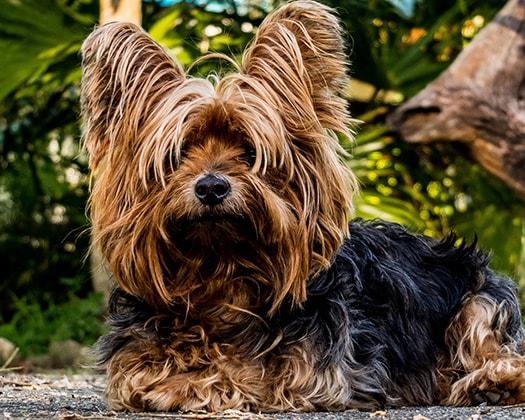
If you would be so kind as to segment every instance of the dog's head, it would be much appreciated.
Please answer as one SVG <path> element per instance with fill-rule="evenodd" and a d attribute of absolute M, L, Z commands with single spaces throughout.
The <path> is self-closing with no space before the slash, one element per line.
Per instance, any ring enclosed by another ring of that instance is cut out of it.
<path fill-rule="evenodd" d="M 95 242 L 109 262 L 118 283 L 123 289 L 155 306 L 171 305 L 178 298 L 195 305 L 195 299 L 228 299 L 228 294 L 257 294 L 262 302 L 254 303 L 254 296 L 245 298 L 252 305 L 265 305 L 274 312 L 288 295 L 298 305 L 304 300 L 307 280 L 327 266 L 343 240 L 351 207 L 350 200 L 356 183 L 342 162 L 337 133 L 349 136 L 346 103 L 340 96 L 346 83 L 346 69 L 339 23 L 327 7 L 310 1 L 296 1 L 266 17 L 236 72 L 223 78 L 196 79 L 187 76 L 181 66 L 142 30 L 132 24 L 114 23 L 99 27 L 88 37 L 83 46 L 82 112 L 85 124 L 85 143 L 96 178 L 91 197 Z"/>

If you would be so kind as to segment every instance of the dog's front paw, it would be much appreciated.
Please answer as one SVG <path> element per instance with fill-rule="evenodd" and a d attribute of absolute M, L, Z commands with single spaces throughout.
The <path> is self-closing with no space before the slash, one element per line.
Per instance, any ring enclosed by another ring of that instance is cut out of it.
<path fill-rule="evenodd" d="M 488 390 L 483 390 L 475 389 L 472 398 L 472 405 L 479 405 L 485 403 L 491 405 L 498 405 L 505 404 L 509 401 L 512 394 L 510 391 Z"/>

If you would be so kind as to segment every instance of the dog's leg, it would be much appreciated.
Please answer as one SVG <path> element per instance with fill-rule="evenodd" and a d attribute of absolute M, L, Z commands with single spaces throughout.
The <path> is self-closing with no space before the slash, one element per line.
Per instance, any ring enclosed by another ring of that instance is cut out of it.
<path fill-rule="evenodd" d="M 523 331 L 515 325 L 519 322 L 519 310 L 515 301 L 495 298 L 491 293 L 482 293 L 468 298 L 461 309 L 447 329 L 445 340 L 446 351 L 440 361 L 438 371 L 439 384 L 437 394 L 442 404 L 463 406 L 474 405 L 484 402 L 491 404 L 511 404 L 525 401 L 525 356 L 523 356 Z"/>
<path fill-rule="evenodd" d="M 227 409 L 247 410 L 261 403 L 258 399 L 264 396 L 269 384 L 263 381 L 263 368 L 260 362 L 243 363 L 238 359 L 226 356 L 217 346 L 206 348 L 188 343 L 184 346 L 170 346 L 155 342 L 148 343 L 142 342 L 139 346 L 137 342 L 129 344 L 114 355 L 107 366 L 108 376 L 108 386 L 106 392 L 109 405 L 114 409 L 119 410 L 125 409 L 134 411 L 204 410 L 216 411 Z"/>
<path fill-rule="evenodd" d="M 310 354 L 306 353 L 302 343 L 289 347 L 287 352 L 273 358 L 271 363 L 265 365 L 262 359 L 244 360 L 222 351 L 218 346 L 213 345 L 207 348 L 186 345 L 183 352 L 151 343 L 150 347 L 138 349 L 131 345 L 117 353 L 108 364 L 108 384 L 106 396 L 111 407 L 116 410 L 147 411 L 166 411 L 179 410 L 219 412 L 229 409 L 248 411 L 278 412 L 287 411 L 307 412 L 317 410 L 341 410 L 350 407 L 370 408 L 375 407 L 373 398 L 363 398 L 366 391 L 377 391 L 369 379 L 368 371 L 356 371 L 362 381 L 351 389 L 344 366 L 332 366 L 323 370 L 314 369 Z"/>

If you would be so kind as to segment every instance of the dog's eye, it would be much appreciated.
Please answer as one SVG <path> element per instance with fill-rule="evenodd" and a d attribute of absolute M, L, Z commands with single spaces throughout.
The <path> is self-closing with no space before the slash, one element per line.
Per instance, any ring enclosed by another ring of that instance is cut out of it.
<path fill-rule="evenodd" d="M 256 158 L 256 151 L 254 147 L 252 146 L 246 146 L 242 155 L 241 156 L 242 160 L 249 166 L 251 167 L 255 164 Z"/>
<path fill-rule="evenodd" d="M 164 166 L 166 169 L 170 169 L 172 170 L 178 167 L 181 163 L 186 157 L 187 153 L 185 149 L 181 149 L 179 157 L 173 152 L 166 155 L 165 160 Z"/>

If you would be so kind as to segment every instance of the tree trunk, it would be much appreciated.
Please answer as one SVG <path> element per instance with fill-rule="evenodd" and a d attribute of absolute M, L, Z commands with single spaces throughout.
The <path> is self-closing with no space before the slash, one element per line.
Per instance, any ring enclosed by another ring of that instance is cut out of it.
<path fill-rule="evenodd" d="M 490 172 L 500 178 L 516 192 L 520 198 L 525 199 L 525 0 L 510 0 L 497 15 L 458 56 L 448 69 L 416 96 L 395 110 L 388 120 L 389 127 L 409 143 L 428 143 L 438 141 L 460 142 L 468 145 L 473 157 Z"/>
<path fill-rule="evenodd" d="M 131 22 L 140 26 L 142 21 L 141 6 L 141 0 L 100 0 L 100 24 L 102 25 L 109 22 L 118 21 Z"/>

